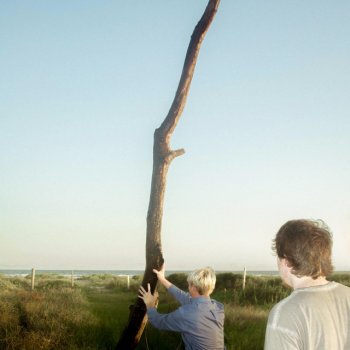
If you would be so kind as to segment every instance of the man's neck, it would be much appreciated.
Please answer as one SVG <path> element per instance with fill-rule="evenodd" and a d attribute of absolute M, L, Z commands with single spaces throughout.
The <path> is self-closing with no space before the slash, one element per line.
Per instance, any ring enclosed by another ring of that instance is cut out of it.
<path fill-rule="evenodd" d="M 300 277 L 294 276 L 293 275 L 291 279 L 292 285 L 292 287 L 295 291 L 295 289 L 306 288 L 311 287 L 324 285 L 328 283 L 330 282 L 325 278 L 327 277 L 321 276 L 316 279 L 311 278 L 313 277 L 307 276 Z"/>

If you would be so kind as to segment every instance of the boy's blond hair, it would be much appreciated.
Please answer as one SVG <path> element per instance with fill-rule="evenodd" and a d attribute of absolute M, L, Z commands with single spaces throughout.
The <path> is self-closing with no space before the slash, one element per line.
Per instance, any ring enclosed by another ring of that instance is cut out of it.
<path fill-rule="evenodd" d="M 207 267 L 205 268 L 199 269 L 192 272 L 188 275 L 187 282 L 191 285 L 195 287 L 200 295 L 210 295 L 213 291 L 215 287 L 216 280 L 216 276 L 214 271 L 211 267 Z"/>

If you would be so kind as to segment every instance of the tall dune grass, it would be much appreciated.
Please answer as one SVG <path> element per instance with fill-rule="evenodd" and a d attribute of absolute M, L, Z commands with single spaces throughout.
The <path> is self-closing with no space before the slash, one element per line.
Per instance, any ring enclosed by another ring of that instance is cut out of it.
<path fill-rule="evenodd" d="M 33 350 L 42 349 L 96 349 L 97 347 L 89 345 L 94 343 L 90 336 L 90 330 L 97 326 L 96 318 L 88 311 L 88 306 L 86 300 L 81 291 L 63 287 L 39 289 L 32 292 L 27 288 L 20 288 L 11 284 L 9 289 L 0 291 L 0 349 L 8 349 L 6 350 L 19 349 Z"/>
<path fill-rule="evenodd" d="M 107 274 L 86 276 L 76 280 L 72 289 L 70 279 L 48 274 L 36 276 L 36 284 L 34 292 L 30 290 L 30 278 L 0 276 L 0 349 L 9 350 L 72 350 L 113 349 L 128 319 L 128 306 L 134 302 L 142 276 L 136 276 L 130 280 L 130 289 L 127 289 L 126 278 Z M 271 307 L 290 293 L 290 289 L 283 287 L 279 278 L 271 276 L 247 276 L 246 289 L 242 290 L 242 276 L 238 274 L 225 273 L 217 275 L 217 283 L 213 298 L 225 303 L 225 341 L 228 350 L 262 350 L 268 313 Z M 164 350 L 181 348 L 181 339 L 179 334 L 170 332 L 162 332 L 148 325 L 138 347 L 139 350 L 159 349 Z M 159 287 L 160 297 L 159 312 L 170 312 L 178 306 L 164 288 Z M 187 288 L 186 274 L 169 275 L 169 280 L 183 289 Z M 331 279 L 350 286 L 350 274 L 346 273 L 331 275 Z"/>

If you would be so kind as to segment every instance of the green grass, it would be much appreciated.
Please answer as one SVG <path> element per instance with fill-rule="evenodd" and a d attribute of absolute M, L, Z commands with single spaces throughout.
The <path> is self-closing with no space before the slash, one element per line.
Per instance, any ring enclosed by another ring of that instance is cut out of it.
<path fill-rule="evenodd" d="M 112 349 L 116 344 L 128 318 L 129 312 L 128 305 L 132 304 L 135 298 L 133 294 L 124 291 L 118 292 L 112 292 L 108 290 L 102 291 L 90 289 L 84 291 L 88 302 L 90 311 L 98 321 L 98 328 L 95 329 L 95 338 L 100 347 L 104 349 Z"/>
<path fill-rule="evenodd" d="M 133 304 L 136 298 L 141 276 L 130 279 L 130 291 L 126 287 L 126 278 L 107 275 L 87 276 L 76 281 L 72 289 L 70 279 L 52 275 L 37 275 L 35 291 L 30 291 L 30 278 L 10 278 L 0 275 L 0 349 L 9 350 L 73 350 L 114 349 L 119 337 L 125 326 L 129 315 L 129 305 Z M 283 287 L 279 278 L 264 276 L 247 276 L 246 289 L 242 291 L 242 275 L 226 273 L 217 275 L 217 287 L 212 297 L 225 304 L 225 341 L 228 350 L 258 350 L 263 349 L 265 330 L 268 312 L 275 303 L 289 295 L 290 290 Z M 163 350 L 180 349 L 181 337 L 178 333 L 160 331 L 147 324 L 137 350 L 159 349 Z M 159 288 L 160 298 L 159 311 L 166 313 L 175 309 L 177 304 L 163 287 Z M 186 274 L 176 274 L 168 277 L 172 282 L 183 288 L 187 287 Z M 333 274 L 330 279 L 350 286 L 350 274 L 344 273 Z"/>
<path fill-rule="evenodd" d="M 268 310 L 251 306 L 225 305 L 225 341 L 228 350 L 244 350 L 248 349 L 253 350 L 263 349 L 266 324 L 268 314 Z"/>

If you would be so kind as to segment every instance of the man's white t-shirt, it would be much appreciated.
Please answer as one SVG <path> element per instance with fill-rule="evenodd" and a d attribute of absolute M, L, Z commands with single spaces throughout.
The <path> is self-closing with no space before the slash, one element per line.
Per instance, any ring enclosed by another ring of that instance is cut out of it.
<path fill-rule="evenodd" d="M 282 350 L 286 349 L 291 350 L 301 349 L 306 350 L 350 350 L 350 288 L 335 282 L 331 282 L 325 285 L 297 289 L 292 292 L 290 296 L 284 299 L 273 307 L 269 315 L 266 332 L 264 350 Z"/>

